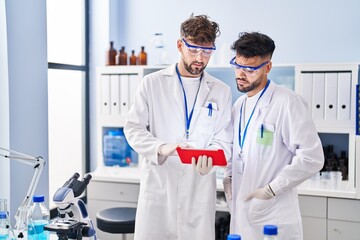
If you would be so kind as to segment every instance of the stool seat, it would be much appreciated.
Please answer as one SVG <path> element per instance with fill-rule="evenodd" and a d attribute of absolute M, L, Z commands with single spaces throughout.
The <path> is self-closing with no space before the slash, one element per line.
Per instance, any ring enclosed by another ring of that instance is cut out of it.
<path fill-rule="evenodd" d="M 136 208 L 117 207 L 113 208 L 110 208 L 102 210 L 97 213 L 96 218 L 97 228 L 104 232 L 111 233 L 120 233 L 124 234 L 129 233 L 134 233 L 135 223 Z"/>

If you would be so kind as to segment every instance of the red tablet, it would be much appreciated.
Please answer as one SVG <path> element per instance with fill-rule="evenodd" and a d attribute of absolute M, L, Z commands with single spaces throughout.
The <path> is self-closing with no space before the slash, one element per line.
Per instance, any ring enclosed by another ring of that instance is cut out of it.
<path fill-rule="evenodd" d="M 227 164 L 224 152 L 222 149 L 213 150 L 207 149 L 201 149 L 181 148 L 179 147 L 176 149 L 180 158 L 182 163 L 187 164 L 191 164 L 191 160 L 194 156 L 197 160 L 199 156 L 204 155 L 209 156 L 207 157 L 212 157 L 213 161 L 213 165 L 224 166 Z"/>

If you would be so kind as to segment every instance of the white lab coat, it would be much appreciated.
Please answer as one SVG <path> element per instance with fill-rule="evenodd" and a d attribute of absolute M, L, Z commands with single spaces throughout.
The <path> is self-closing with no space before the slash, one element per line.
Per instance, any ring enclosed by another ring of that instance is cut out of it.
<path fill-rule="evenodd" d="M 241 161 L 236 156 L 240 153 L 239 138 L 239 129 L 240 107 L 247 95 L 241 96 L 233 106 L 232 115 L 234 130 L 233 158 L 229 161 L 225 176 L 232 175 L 232 187 L 233 199 L 229 203 L 231 215 L 231 224 L 230 229 L 231 233 L 239 233 L 243 239 L 262 239 L 262 229 L 265 224 L 276 224 L 279 228 L 279 239 L 288 240 L 303 240 L 302 223 L 298 200 L 298 195 L 296 186 L 320 170 L 324 162 L 323 149 L 311 116 L 303 99 L 290 90 L 271 82 L 269 87 L 259 101 L 249 125 L 243 147 L 243 170 L 241 170 Z M 263 200 L 255 199 L 245 202 L 245 198 L 256 189 L 263 187 L 269 183 L 276 196 L 269 200 Z M 263 139 L 259 139 L 262 125 L 263 123 Z M 244 125 L 241 131 L 244 132 Z"/>
<path fill-rule="evenodd" d="M 158 156 L 157 149 L 162 143 L 177 143 L 182 140 L 185 132 L 184 97 L 174 65 L 163 70 L 145 76 L 138 89 L 134 102 L 129 111 L 124 129 L 127 138 L 130 144 L 143 158 L 144 162 L 142 169 L 139 198 L 136 217 L 135 240 L 167 240 L 176 239 L 180 240 L 199 239 L 209 240 L 215 238 L 215 228 L 216 175 L 214 171 L 205 176 L 201 176 L 189 165 L 181 164 L 179 157 L 168 157 L 166 162 Z M 228 159 L 231 155 L 232 128 L 231 123 L 231 95 L 229 86 L 204 72 L 190 127 L 190 139 L 196 139 L 196 148 L 223 148 Z M 211 101 L 213 108 L 211 117 L 207 106 Z"/>

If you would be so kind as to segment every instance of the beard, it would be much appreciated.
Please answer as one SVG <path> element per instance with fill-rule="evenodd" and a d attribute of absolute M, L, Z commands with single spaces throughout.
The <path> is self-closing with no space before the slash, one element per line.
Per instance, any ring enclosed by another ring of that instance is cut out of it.
<path fill-rule="evenodd" d="M 241 86 L 241 85 L 237 83 L 237 80 L 241 80 L 239 79 L 241 78 L 236 78 L 236 82 L 237 87 L 238 91 L 243 92 L 241 93 L 246 93 L 251 91 L 257 88 L 261 85 L 262 80 L 261 75 L 260 77 L 256 79 L 253 83 L 251 83 L 247 86 Z M 249 83 L 246 79 L 240 79 L 242 80 L 246 82 L 247 83 Z"/>
<path fill-rule="evenodd" d="M 197 61 L 191 63 L 190 65 L 183 60 L 184 67 L 188 73 L 189 73 L 193 75 L 199 75 L 203 72 L 206 67 L 207 66 L 202 63 L 202 67 L 196 67 L 192 66 L 196 63 L 200 63 L 199 62 L 195 62 Z"/>

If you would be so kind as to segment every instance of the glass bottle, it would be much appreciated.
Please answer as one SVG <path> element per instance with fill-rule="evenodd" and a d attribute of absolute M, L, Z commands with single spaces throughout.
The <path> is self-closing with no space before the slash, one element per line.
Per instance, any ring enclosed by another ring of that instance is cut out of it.
<path fill-rule="evenodd" d="M 114 42 L 112 41 L 110 41 L 110 46 L 106 53 L 106 66 L 116 65 L 116 56 L 117 52 L 114 47 Z"/>
<path fill-rule="evenodd" d="M 10 240 L 9 233 L 9 224 L 7 220 L 7 212 L 5 211 L 0 211 L 0 240 Z"/>
<path fill-rule="evenodd" d="M 48 240 L 50 239 L 50 235 L 48 231 L 44 230 L 44 226 L 50 223 L 50 215 L 49 211 L 45 205 L 44 202 L 44 196 L 42 195 L 36 195 L 38 196 L 33 196 L 33 200 L 34 204 L 32 205 L 31 210 L 30 218 L 31 224 L 28 225 L 28 240 Z"/>
<path fill-rule="evenodd" d="M 139 54 L 138 61 L 139 65 L 147 65 L 147 54 L 144 50 L 145 47 L 143 45 L 141 48 L 141 52 Z"/>
<path fill-rule="evenodd" d="M 127 60 L 128 56 L 125 50 L 125 48 L 126 47 L 122 46 L 120 56 L 120 64 L 118 65 L 127 65 Z"/>
<path fill-rule="evenodd" d="M 115 63 L 116 65 L 120 65 L 120 60 L 121 62 L 120 57 L 121 59 L 122 50 L 120 49 L 118 53 L 116 55 L 115 60 L 116 58 Z"/>
<path fill-rule="evenodd" d="M 132 49 L 131 54 L 129 58 L 129 61 L 130 65 L 137 65 L 137 57 L 135 55 L 135 50 L 133 50 Z"/>
<path fill-rule="evenodd" d="M 278 235 L 278 231 L 277 226 L 273 225 L 265 225 L 263 228 L 263 230 L 264 240 L 278 240 L 277 235 Z"/>

